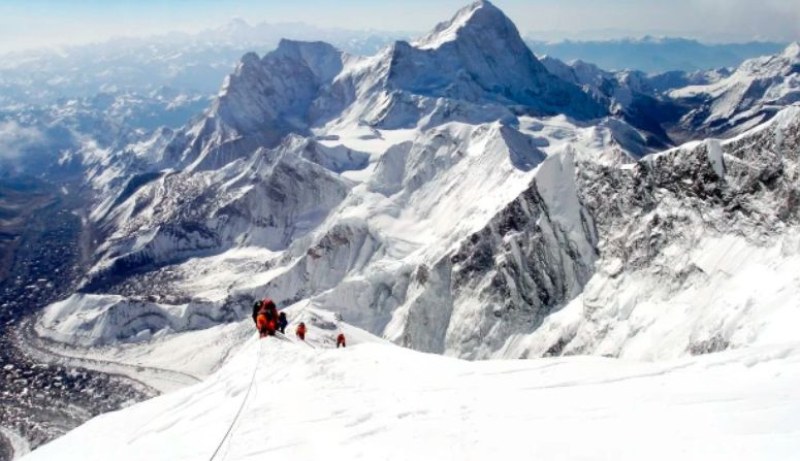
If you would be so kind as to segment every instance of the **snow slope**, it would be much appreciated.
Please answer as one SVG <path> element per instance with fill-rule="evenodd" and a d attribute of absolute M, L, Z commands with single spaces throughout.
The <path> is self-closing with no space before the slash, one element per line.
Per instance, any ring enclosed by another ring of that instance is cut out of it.
<path fill-rule="evenodd" d="M 598 358 L 570 358 L 523 361 L 466 362 L 435 355 L 428 355 L 366 340 L 341 351 L 274 338 L 260 341 L 253 337 L 229 363 L 203 383 L 91 420 L 71 433 L 30 453 L 24 460 L 106 460 L 111 454 L 118 460 L 147 460 L 343 459 L 521 459 L 584 460 L 782 460 L 792 458 L 800 449 L 800 350 L 796 343 L 656 364 L 647 364 Z"/>

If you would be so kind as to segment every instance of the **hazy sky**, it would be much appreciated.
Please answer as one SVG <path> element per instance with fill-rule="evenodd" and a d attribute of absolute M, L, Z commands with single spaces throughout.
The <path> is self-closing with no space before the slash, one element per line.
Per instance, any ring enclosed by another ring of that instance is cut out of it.
<path fill-rule="evenodd" d="M 469 0 L 291 0 L 0 0 L 0 51 L 58 44 L 87 42 L 122 35 L 146 35 L 174 30 L 195 31 L 220 25 L 234 17 L 241 17 L 252 23 L 300 21 L 316 25 L 355 29 L 426 31 L 438 22 L 448 18 Z M 522 32 L 549 38 L 603 38 L 652 34 L 690 37 L 710 41 L 745 41 L 755 39 L 785 41 L 800 40 L 800 0 L 495 0 L 495 4 L 506 11 Z"/>

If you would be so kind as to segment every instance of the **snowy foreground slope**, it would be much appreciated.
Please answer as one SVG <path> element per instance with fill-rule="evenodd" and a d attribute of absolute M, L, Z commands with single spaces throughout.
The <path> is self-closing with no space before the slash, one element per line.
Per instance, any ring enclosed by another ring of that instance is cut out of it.
<path fill-rule="evenodd" d="M 308 459 L 438 460 L 533 459 L 562 460 L 791 460 L 800 450 L 800 346 L 796 343 L 654 364 L 585 357 L 515 361 L 469 362 L 407 350 L 361 334 L 359 342 L 342 351 L 282 339 L 249 340 L 234 358 L 203 383 L 92 420 L 72 432 L 21 459 L 26 460 L 187 460 Z"/>

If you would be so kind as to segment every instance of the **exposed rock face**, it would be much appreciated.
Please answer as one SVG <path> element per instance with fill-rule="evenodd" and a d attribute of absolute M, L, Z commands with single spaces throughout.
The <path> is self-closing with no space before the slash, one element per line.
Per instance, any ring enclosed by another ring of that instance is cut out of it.
<path fill-rule="evenodd" d="M 798 286 L 784 275 L 798 260 L 797 232 L 798 218 L 798 169 L 800 158 L 800 110 L 786 108 L 770 125 L 727 142 L 711 141 L 649 157 L 630 168 L 618 169 L 582 163 L 578 177 L 581 199 L 597 225 L 600 257 L 595 266 L 596 273 L 577 299 L 530 337 L 506 350 L 513 355 L 594 353 L 645 358 L 668 357 L 709 352 L 761 342 L 786 340 L 785 333 L 768 324 L 786 313 L 780 293 L 793 292 Z"/>
<path fill-rule="evenodd" d="M 574 158 L 571 154 L 549 158 L 541 167 L 531 186 L 496 215 L 485 228 L 467 238 L 456 251 L 437 263 L 431 272 L 426 266 L 419 266 L 410 291 L 421 291 L 408 304 L 402 341 L 404 345 L 433 352 L 446 352 L 472 358 L 487 356 L 500 348 L 508 336 L 515 333 L 528 333 L 536 329 L 551 311 L 578 295 L 592 274 L 597 242 L 592 218 L 580 202 L 575 185 Z M 433 327 L 423 335 L 418 331 L 429 325 Z"/>

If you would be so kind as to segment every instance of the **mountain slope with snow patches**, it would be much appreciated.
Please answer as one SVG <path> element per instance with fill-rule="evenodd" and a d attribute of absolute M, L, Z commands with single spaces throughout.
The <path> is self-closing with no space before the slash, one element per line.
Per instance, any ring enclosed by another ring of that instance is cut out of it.
<path fill-rule="evenodd" d="M 689 104 L 702 104 L 684 117 L 681 123 L 687 131 L 691 131 L 708 136 L 729 136 L 741 133 L 769 119 L 777 113 L 782 107 L 800 102 L 800 43 L 792 43 L 780 54 L 752 59 L 744 62 L 733 74 L 719 81 L 705 85 L 689 86 L 671 91 L 670 95 L 679 101 L 685 101 Z"/>
<path fill-rule="evenodd" d="M 671 145 L 672 141 L 664 128 L 676 122 L 685 110 L 663 95 L 652 82 L 653 78 L 639 71 L 625 71 L 611 72 L 605 71 L 590 63 L 578 61 L 568 64 L 551 57 L 543 57 L 541 61 L 550 72 L 562 79 L 582 88 L 586 93 L 603 106 L 611 113 L 621 118 L 633 126 L 640 129 L 647 138 L 647 145 L 654 148 L 664 148 Z"/>

